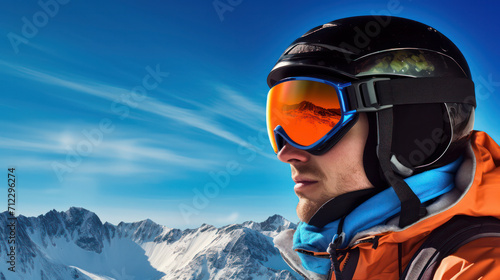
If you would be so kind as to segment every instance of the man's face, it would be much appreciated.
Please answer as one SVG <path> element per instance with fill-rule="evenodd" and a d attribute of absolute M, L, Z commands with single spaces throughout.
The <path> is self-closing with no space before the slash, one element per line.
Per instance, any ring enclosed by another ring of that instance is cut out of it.
<path fill-rule="evenodd" d="M 368 188 L 373 187 L 366 176 L 363 165 L 363 154 L 364 148 L 368 134 L 368 122 L 365 114 L 360 114 L 359 120 L 339 142 L 324 155 L 316 156 L 287 144 L 281 149 L 277 156 L 282 161 L 290 164 L 291 168 L 292 178 L 296 184 L 294 190 L 299 199 L 297 207 L 297 215 L 301 221 L 308 222 L 317 210 L 326 202 L 330 199 L 345 193 Z"/>

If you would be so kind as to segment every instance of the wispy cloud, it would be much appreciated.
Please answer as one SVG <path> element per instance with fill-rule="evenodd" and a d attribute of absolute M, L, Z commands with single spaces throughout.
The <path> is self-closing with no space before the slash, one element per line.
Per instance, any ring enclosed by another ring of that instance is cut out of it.
<path fill-rule="evenodd" d="M 46 152 L 59 154 L 57 153 L 63 153 L 63 151 L 59 145 L 52 143 L 41 143 L 39 142 L 15 139 L 3 137 L 0 137 L 0 146 L 4 148 L 34 152 Z"/>
<path fill-rule="evenodd" d="M 238 212 L 233 212 L 225 216 L 216 218 L 215 221 L 220 224 L 228 224 L 233 223 L 237 221 L 239 217 L 240 216 Z"/>
<path fill-rule="evenodd" d="M 149 164 L 147 165 L 129 161 L 125 162 L 115 161 L 116 162 L 91 160 L 88 164 L 83 164 L 74 171 L 79 174 L 85 174 L 113 176 L 125 176 L 123 175 L 132 176 L 140 174 L 153 174 L 151 173 L 166 175 L 175 175 L 174 171 L 173 171 L 160 165 L 153 165 Z M 35 170 L 41 172 L 45 172 L 45 174 L 52 174 L 53 169 L 52 164 L 55 160 L 36 155 L 31 154 L 30 156 L 21 156 L 17 155 L 13 156 L 4 156 L 1 161 L 7 163 L 11 166 L 21 168 L 24 170 Z M 55 189 L 53 190 L 57 191 L 60 189 Z"/>
<path fill-rule="evenodd" d="M 237 122 L 257 131 L 265 129 L 264 119 L 265 113 L 265 108 L 257 104 L 239 92 L 230 88 L 228 85 L 217 85 L 215 86 L 211 85 L 216 94 L 220 95 L 220 99 L 209 105 L 190 99 L 183 98 L 177 95 L 173 95 L 169 93 L 166 93 L 188 104 L 194 105 L 195 107 L 199 108 L 208 113 L 219 116 L 222 116 L 226 118 Z"/>
<path fill-rule="evenodd" d="M 184 109 L 167 104 L 148 100 L 145 105 L 148 107 L 147 111 L 168 118 L 173 119 L 178 121 L 211 133 L 239 145 L 250 144 L 238 136 L 230 132 L 223 129 L 211 120 L 200 116 L 200 114 L 190 110 Z"/>
<path fill-rule="evenodd" d="M 141 102 L 138 109 L 189 125 L 189 126 L 197 128 L 215 135 L 239 145 L 252 145 L 233 133 L 222 128 L 215 122 L 192 110 L 187 109 L 175 106 L 165 103 L 153 98 L 149 98 Z M 123 88 L 90 81 L 85 79 L 74 81 L 67 77 L 59 77 L 52 74 L 45 73 L 32 69 L 23 66 L 15 65 L 5 62 L 1 63 L 27 76 L 29 78 L 44 83 L 62 87 L 106 99 L 113 102 L 119 101 L 119 97 L 123 94 L 128 94 L 131 90 Z"/>
<path fill-rule="evenodd" d="M 249 147 L 253 148 L 256 152 L 266 157 L 272 158 L 272 155 L 262 152 L 260 148 L 256 147 L 239 136 L 225 129 L 217 122 L 207 117 L 199 111 L 192 110 L 168 104 L 151 97 L 142 101 L 136 109 L 172 120 L 204 131 L 241 146 Z M 27 67 L 12 64 L 1 60 L 0 63 L 15 70 L 24 77 L 43 83 L 61 87 L 105 99 L 112 102 L 118 101 L 120 96 L 131 93 L 129 89 L 104 84 L 79 77 L 72 78 L 54 74 L 41 72 Z M 222 90 L 226 99 L 238 106 L 236 109 L 230 105 L 223 105 L 211 111 L 216 111 L 228 118 L 244 123 L 253 128 L 257 129 L 257 125 L 249 124 L 248 120 L 255 119 L 254 116 L 249 117 L 248 115 L 264 111 L 263 109 L 249 100 L 233 91 L 223 87 Z M 246 115 L 241 113 L 247 111 Z"/>
<path fill-rule="evenodd" d="M 147 146 L 139 141 L 133 140 L 107 139 L 90 148 L 93 150 L 86 157 L 95 159 L 121 161 L 166 163 L 171 164 L 191 167 L 197 169 L 217 165 L 217 161 L 181 155 L 165 148 L 159 148 Z M 15 139 L 0 137 L 0 145 L 5 148 L 21 151 L 27 151 L 33 154 L 40 154 L 65 155 L 70 153 L 68 152 L 75 149 L 81 141 L 87 141 L 74 137 L 73 139 L 58 141 L 54 133 L 53 139 L 48 139 L 45 143 L 29 141 L 22 141 Z"/>
<path fill-rule="evenodd" d="M 219 86 L 217 89 L 222 93 L 223 93 L 226 99 L 236 106 L 247 111 L 251 113 L 255 116 L 262 116 L 265 114 L 265 110 L 264 106 L 259 105 L 249 99 L 245 96 L 227 86 Z"/>
<path fill-rule="evenodd" d="M 218 148 L 209 149 L 191 144 L 194 148 L 181 150 L 170 142 L 180 141 L 176 135 L 153 135 L 149 138 L 142 135 L 137 139 L 135 130 L 122 129 L 119 133 L 104 134 L 101 140 L 91 145 L 89 153 L 81 156 L 77 163 L 68 165 L 68 156 L 75 155 L 75 151 L 84 143 L 88 146 L 91 142 L 82 133 L 82 127 L 92 129 L 96 124 L 83 123 L 80 128 L 64 129 L 66 123 L 42 122 L 30 125 L 18 125 L 15 129 L 0 122 L 0 127 L 7 127 L 8 135 L 0 137 L 0 145 L 3 149 L 1 162 L 35 172 L 44 172 L 48 175 L 56 175 L 53 165 L 70 166 L 70 173 L 64 177 L 77 175 L 128 176 L 144 174 L 156 174 L 162 177 L 181 178 L 190 172 L 208 171 L 226 164 L 217 155 Z M 171 137 L 176 141 L 168 141 Z M 188 140 L 186 144 L 190 144 Z"/>
<path fill-rule="evenodd" d="M 53 85 L 80 92 L 111 100 L 115 100 L 121 94 L 129 93 L 129 90 L 123 88 L 110 86 L 100 83 L 95 83 L 83 77 L 76 77 L 72 78 L 54 74 L 50 74 L 35 70 L 24 66 L 12 64 L 1 60 L 0 63 L 14 70 L 23 77 L 43 83 Z M 79 79 L 78 82 L 74 80 Z"/>
<path fill-rule="evenodd" d="M 51 170 L 51 164 L 52 160 L 36 155 L 24 156 L 16 154 L 18 155 L 12 156 L 4 155 L 0 162 L 7 164 L 14 167 L 21 167 L 25 170 L 33 170 L 46 172 Z"/>

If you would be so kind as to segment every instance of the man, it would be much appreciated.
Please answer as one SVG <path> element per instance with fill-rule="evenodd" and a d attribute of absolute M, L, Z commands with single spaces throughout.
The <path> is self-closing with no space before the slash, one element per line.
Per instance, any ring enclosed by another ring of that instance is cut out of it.
<path fill-rule="evenodd" d="M 500 279 L 500 246 L 499 229 L 486 234 L 486 227 L 466 235 L 460 243 L 451 235 L 477 223 L 486 224 L 485 219 L 494 227 L 500 217 L 500 148 L 485 132 L 473 132 L 475 100 L 474 87 L 466 60 L 456 46 L 446 37 L 431 27 L 411 20 L 394 17 L 365 16 L 340 19 L 314 28 L 293 42 L 282 55 L 268 77 L 267 125 L 272 146 L 280 161 L 290 164 L 295 193 L 298 197 L 297 214 L 301 221 L 296 231 L 286 231 L 275 238 L 275 244 L 288 264 L 307 279 L 417 279 L 418 275 L 434 279 Z M 428 270 L 420 255 L 414 260 L 417 252 L 426 252 L 432 247 L 442 257 Z"/>

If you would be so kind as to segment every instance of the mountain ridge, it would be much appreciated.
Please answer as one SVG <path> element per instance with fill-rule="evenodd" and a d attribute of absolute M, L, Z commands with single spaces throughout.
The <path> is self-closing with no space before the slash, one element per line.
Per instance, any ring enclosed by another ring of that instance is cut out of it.
<path fill-rule="evenodd" d="M 284 105 L 282 110 L 285 111 L 295 110 L 300 111 L 310 111 L 320 116 L 325 117 L 334 117 L 338 116 L 339 117 L 341 116 L 341 112 L 340 108 L 330 108 L 328 109 L 314 104 L 314 103 L 307 101 L 303 101 L 297 104 L 288 105 Z"/>
<path fill-rule="evenodd" d="M 282 109 L 283 114 L 289 120 L 291 127 L 306 127 L 311 128 L 311 131 L 322 131 L 326 128 L 333 128 L 340 120 L 342 116 L 340 109 L 335 108 L 327 109 L 316 105 L 308 101 L 303 101 L 299 103 L 291 105 L 284 105 Z"/>
<path fill-rule="evenodd" d="M 149 219 L 131 223 L 121 222 L 116 225 L 107 222 L 103 223 L 95 213 L 80 207 L 72 207 L 65 211 L 58 212 L 54 209 L 37 217 L 26 217 L 21 215 L 17 217 L 17 233 L 18 243 L 17 262 L 18 272 L 14 273 L 7 270 L 5 256 L 1 256 L 0 271 L 8 272 L 7 279 L 172 279 L 246 279 L 250 277 L 257 279 L 299 279 L 298 275 L 287 267 L 271 240 L 281 231 L 296 228 L 295 224 L 278 215 L 271 216 L 262 222 L 247 221 L 240 224 L 231 224 L 220 227 L 204 224 L 197 228 L 181 230 L 160 225 Z M 0 251 L 7 250 L 7 231 L 0 231 Z M 8 212 L 1 212 L 0 221 L 6 220 L 9 216 Z"/>

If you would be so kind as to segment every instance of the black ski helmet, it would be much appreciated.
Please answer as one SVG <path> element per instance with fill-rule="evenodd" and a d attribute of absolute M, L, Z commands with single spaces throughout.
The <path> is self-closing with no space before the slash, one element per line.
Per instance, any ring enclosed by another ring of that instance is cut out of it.
<path fill-rule="evenodd" d="M 307 76 L 342 82 L 351 82 L 378 77 L 391 79 L 439 77 L 444 78 L 465 78 L 471 80 L 471 73 L 465 58 L 455 44 L 435 29 L 419 22 L 403 18 L 386 16 L 359 16 L 335 20 L 312 29 L 297 39 L 287 48 L 269 74 L 267 81 L 270 88 L 283 78 L 298 76 Z M 393 172 L 402 178 L 445 165 L 455 160 L 462 154 L 468 142 L 474 119 L 474 105 L 464 100 L 464 103 L 451 102 L 399 105 L 393 107 L 389 119 L 391 125 L 389 135 L 384 135 L 377 113 L 367 113 L 370 130 L 364 154 L 365 171 L 370 181 L 380 190 L 395 184 L 387 178 L 387 172 Z M 385 168 L 380 153 L 381 138 L 392 140 L 386 156 L 391 161 Z M 404 226 L 416 220 L 414 216 L 399 224 Z M 472 87 L 470 97 L 474 100 L 474 91 Z"/>

